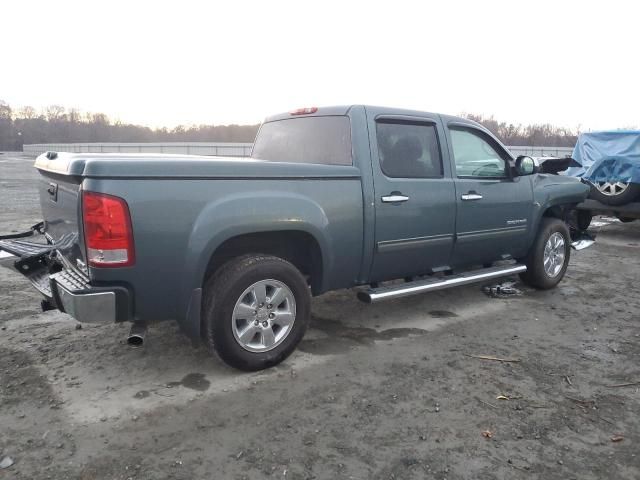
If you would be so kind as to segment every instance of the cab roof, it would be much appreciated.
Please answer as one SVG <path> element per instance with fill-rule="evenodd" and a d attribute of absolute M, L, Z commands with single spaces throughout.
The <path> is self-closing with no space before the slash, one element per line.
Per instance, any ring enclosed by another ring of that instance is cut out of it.
<path fill-rule="evenodd" d="M 470 125 L 484 129 L 484 127 L 475 121 L 461 117 L 430 112 L 407 109 L 367 105 L 357 105 L 326 106 L 322 107 L 312 107 L 315 111 L 312 113 L 294 114 L 295 110 L 280 113 L 267 117 L 263 123 L 279 120 L 301 117 L 318 116 L 347 115 L 352 108 L 359 107 L 377 111 L 384 110 L 386 114 L 395 115 L 400 115 L 413 116 L 426 114 L 430 116 L 440 116 L 444 124 L 452 123 L 465 124 Z"/>

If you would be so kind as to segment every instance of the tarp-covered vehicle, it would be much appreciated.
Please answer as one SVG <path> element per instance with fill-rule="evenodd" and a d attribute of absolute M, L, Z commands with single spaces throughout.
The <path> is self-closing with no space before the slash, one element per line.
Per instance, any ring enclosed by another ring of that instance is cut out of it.
<path fill-rule="evenodd" d="M 617 131 L 592 132 L 580 134 L 572 156 L 571 166 L 565 174 L 580 177 L 591 185 L 590 198 L 580 204 L 576 208 L 578 229 L 587 230 L 593 216 L 600 214 L 614 216 L 623 222 L 629 222 L 640 218 L 640 131 L 621 130 Z"/>
<path fill-rule="evenodd" d="M 640 195 L 640 131 L 619 130 L 615 131 L 592 132 L 580 134 L 572 155 L 575 162 L 572 167 L 567 170 L 568 175 L 580 177 L 589 182 L 592 186 L 590 198 L 608 205 L 618 206 L 627 204 L 637 199 Z"/>

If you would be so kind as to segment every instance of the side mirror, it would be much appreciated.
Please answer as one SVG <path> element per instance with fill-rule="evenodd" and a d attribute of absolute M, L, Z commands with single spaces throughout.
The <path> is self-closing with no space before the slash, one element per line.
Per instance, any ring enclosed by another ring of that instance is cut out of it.
<path fill-rule="evenodd" d="M 515 171 L 516 175 L 521 176 L 531 175 L 538 172 L 538 168 L 535 161 L 532 157 L 522 155 L 518 156 L 515 162 Z"/>

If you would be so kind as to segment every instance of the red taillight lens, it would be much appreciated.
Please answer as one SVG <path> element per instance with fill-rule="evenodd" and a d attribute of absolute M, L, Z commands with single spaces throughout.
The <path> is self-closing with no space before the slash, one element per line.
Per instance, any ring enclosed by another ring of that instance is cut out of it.
<path fill-rule="evenodd" d="M 87 252 L 87 262 L 94 267 L 118 267 L 134 265 L 135 259 L 133 236 L 129 211 L 127 204 L 122 198 L 95 192 L 83 191 L 82 198 L 82 205 L 85 241 Z"/>

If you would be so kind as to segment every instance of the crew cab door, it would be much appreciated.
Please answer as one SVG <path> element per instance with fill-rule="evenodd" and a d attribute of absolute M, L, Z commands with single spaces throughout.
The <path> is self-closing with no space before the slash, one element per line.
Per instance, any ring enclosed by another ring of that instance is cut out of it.
<path fill-rule="evenodd" d="M 441 147 L 445 145 L 443 127 L 438 116 L 412 116 L 386 115 L 377 109 L 367 109 L 375 196 L 375 248 L 369 281 L 378 281 L 429 273 L 434 269 L 445 268 L 449 262 L 453 246 L 455 214 L 455 193 L 447 151 Z"/>
<path fill-rule="evenodd" d="M 484 131 L 471 125 L 459 124 L 448 124 L 447 136 L 454 175 L 457 207 L 456 218 L 456 240 L 452 261 L 453 266 L 464 266 L 488 263 L 510 257 L 518 258 L 526 254 L 528 229 L 531 223 L 533 197 L 531 181 L 532 176 L 513 177 L 510 168 L 511 156 L 496 140 Z"/>

